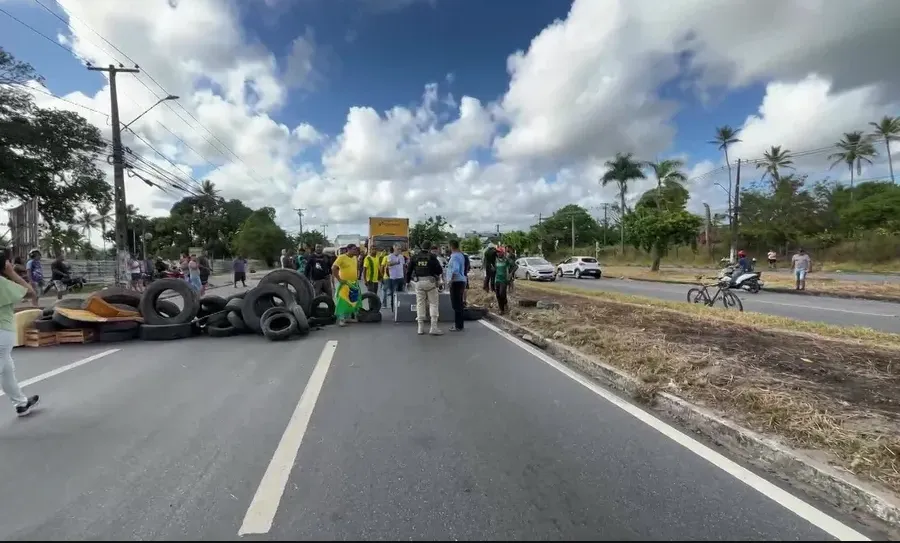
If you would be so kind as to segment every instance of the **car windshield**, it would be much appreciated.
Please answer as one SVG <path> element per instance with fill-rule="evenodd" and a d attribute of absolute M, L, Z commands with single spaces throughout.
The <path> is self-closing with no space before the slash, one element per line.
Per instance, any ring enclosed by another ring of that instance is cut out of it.
<path fill-rule="evenodd" d="M 580 259 L 582 260 L 581 261 L 585 263 L 597 263 L 597 261 L 595 258 L 585 257 Z"/>
<path fill-rule="evenodd" d="M 525 259 L 526 266 L 541 266 L 550 265 L 548 261 L 542 258 L 529 258 Z"/>

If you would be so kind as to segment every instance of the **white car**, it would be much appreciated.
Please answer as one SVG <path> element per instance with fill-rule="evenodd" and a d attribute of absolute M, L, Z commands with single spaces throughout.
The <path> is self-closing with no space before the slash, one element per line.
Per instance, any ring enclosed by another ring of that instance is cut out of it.
<path fill-rule="evenodd" d="M 556 273 L 558 277 L 573 277 L 577 279 L 584 277 L 593 277 L 598 280 L 602 274 L 600 264 L 596 258 L 584 256 L 570 257 L 559 264 L 556 268 Z"/>
<path fill-rule="evenodd" d="M 470 269 L 483 269 L 483 260 L 481 255 L 469 254 Z"/>
<path fill-rule="evenodd" d="M 517 267 L 516 274 L 516 278 L 524 278 L 525 280 L 550 281 L 555 281 L 554 266 L 549 262 L 543 258 L 539 257 L 523 257 L 516 261 Z"/>

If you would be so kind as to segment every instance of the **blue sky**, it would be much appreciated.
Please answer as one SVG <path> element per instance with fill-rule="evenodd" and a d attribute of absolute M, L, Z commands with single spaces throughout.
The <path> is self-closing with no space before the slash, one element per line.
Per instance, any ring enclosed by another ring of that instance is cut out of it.
<path fill-rule="evenodd" d="M 252 1 L 241 6 L 242 23 L 249 40 L 259 42 L 285 62 L 292 42 L 305 27 L 312 27 L 318 47 L 327 53 L 320 68 L 326 81 L 311 92 L 294 88 L 287 104 L 272 116 L 290 127 L 304 121 L 332 137 L 341 131 L 349 107 L 367 105 L 382 112 L 396 105 L 411 105 L 420 100 L 425 82 L 440 82 L 442 92 L 473 96 L 485 103 L 500 99 L 510 82 L 506 69 L 507 56 L 519 49 L 526 49 L 533 38 L 553 20 L 566 17 L 571 3 L 558 0 L 529 0 L 528 9 L 517 10 L 512 18 L 513 0 L 490 2 L 467 0 L 415 2 L 397 9 L 367 9 L 354 0 L 283 0 L 272 9 L 254 9 Z M 661 96 L 680 102 L 680 109 L 675 118 L 678 131 L 671 153 L 686 153 L 694 163 L 704 159 L 718 160 L 718 153 L 708 143 L 714 127 L 723 124 L 740 125 L 747 116 L 756 112 L 765 89 L 759 84 L 727 92 L 719 91 L 709 103 L 702 103 L 693 92 L 684 90 L 680 76 L 659 88 Z M 85 70 L 75 58 L 7 17 L 0 15 L 1 45 L 36 67 L 53 93 L 61 96 L 74 91 L 94 93 L 106 83 L 100 75 Z M 51 37 L 65 30 L 64 25 L 40 7 L 26 0 L 2 4 L 9 12 Z M 51 0 L 45 4 L 59 11 Z M 452 73 L 452 83 L 445 80 Z"/>

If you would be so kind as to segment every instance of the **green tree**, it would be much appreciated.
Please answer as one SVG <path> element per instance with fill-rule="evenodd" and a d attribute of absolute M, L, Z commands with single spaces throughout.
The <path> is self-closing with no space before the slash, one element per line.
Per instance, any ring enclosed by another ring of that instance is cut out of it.
<path fill-rule="evenodd" d="M 645 208 L 636 208 L 634 212 L 625 216 L 623 220 L 629 233 L 629 238 L 635 247 L 650 252 L 652 256 L 651 271 L 659 271 L 661 258 L 667 254 L 669 247 L 675 244 L 693 244 L 703 223 L 701 218 L 683 210 L 670 211 L 666 210 L 653 210 Z"/>
<path fill-rule="evenodd" d="M 297 235 L 294 240 L 294 244 L 298 247 L 304 247 L 311 250 L 315 248 L 316 245 L 321 245 L 324 247 L 329 245 L 328 239 L 326 237 L 323 233 L 317 230 L 310 230 Z"/>
<path fill-rule="evenodd" d="M 764 168 L 763 178 L 768 176 L 772 179 L 771 184 L 774 189 L 780 178 L 780 172 L 786 169 L 793 169 L 793 163 L 791 151 L 780 146 L 772 146 L 768 151 L 764 152 L 763 160 L 756 165 L 757 169 Z"/>
<path fill-rule="evenodd" d="M 550 253 L 556 250 L 557 242 L 564 247 L 569 245 L 572 238 L 572 228 L 574 224 L 575 240 L 576 245 L 592 244 L 602 238 L 603 231 L 601 227 L 585 208 L 577 205 L 571 204 L 559 209 L 536 226 L 532 228 L 530 236 L 541 249 L 541 252 Z"/>
<path fill-rule="evenodd" d="M 645 178 L 640 162 L 635 161 L 631 153 L 617 153 L 613 159 L 604 163 L 609 170 L 601 177 L 601 185 L 605 186 L 611 183 L 615 183 L 618 189 L 621 213 L 625 213 L 625 200 L 628 188 L 628 184 L 633 180 Z M 621 237 L 621 246 L 623 255 L 625 248 L 625 233 L 624 222 L 622 222 Z"/>
<path fill-rule="evenodd" d="M 684 165 L 683 161 L 676 159 L 668 159 L 658 162 L 651 162 L 647 164 L 652 170 L 657 181 L 656 198 L 656 207 L 662 209 L 673 203 L 677 203 L 681 198 L 675 196 L 683 193 L 687 196 L 687 190 L 683 187 L 683 183 L 687 180 L 686 176 L 681 170 Z M 683 198 L 686 203 L 689 196 Z M 682 204 L 677 207 L 684 207 Z"/>
<path fill-rule="evenodd" d="M 282 249 L 288 247 L 290 240 L 284 230 L 275 223 L 275 210 L 270 207 L 263 207 L 251 213 L 233 239 L 232 248 L 234 252 L 251 258 L 264 260 L 268 266 L 273 265 Z"/>
<path fill-rule="evenodd" d="M 861 175 L 863 162 L 872 164 L 871 158 L 877 154 L 870 137 L 864 134 L 860 131 L 853 131 L 855 132 L 845 133 L 843 138 L 835 144 L 839 151 L 828 156 L 828 160 L 833 160 L 831 167 L 841 163 L 846 164 L 850 172 L 850 198 L 852 202 L 855 177 L 854 173 Z"/>
<path fill-rule="evenodd" d="M 530 250 L 535 246 L 534 237 L 531 233 L 518 230 L 502 233 L 500 242 L 503 246 L 511 248 L 516 254 L 521 254 L 523 251 Z"/>
<path fill-rule="evenodd" d="M 104 257 L 106 257 L 106 237 L 109 224 L 113 222 L 112 209 L 112 200 L 108 199 L 97 204 L 96 209 L 96 217 L 95 221 L 100 230 L 101 236 L 101 240 Z"/>
<path fill-rule="evenodd" d="M 879 122 L 869 122 L 873 127 L 876 135 L 884 139 L 888 160 L 891 182 L 895 183 L 891 152 L 890 142 L 900 139 L 900 117 L 896 117 L 884 116 Z"/>
<path fill-rule="evenodd" d="M 436 215 L 414 224 L 410 231 L 410 244 L 411 248 L 419 248 L 422 244 L 426 243 L 440 244 L 446 242 L 449 238 L 449 228 L 453 227 L 447 222 L 446 218 L 440 215 Z"/>
<path fill-rule="evenodd" d="M 480 253 L 483 247 L 482 243 L 480 238 L 476 236 L 469 236 L 461 239 L 460 249 L 464 252 L 469 254 L 473 254 Z"/>
<path fill-rule="evenodd" d="M 728 150 L 730 146 L 741 141 L 738 137 L 741 129 L 736 129 L 727 124 L 716 128 L 714 139 L 708 143 L 716 145 L 719 150 L 723 151 L 727 169 L 729 182 L 728 187 L 728 200 L 729 214 L 731 213 L 733 185 L 732 172 Z"/>
<path fill-rule="evenodd" d="M 0 178 L 4 179 L 0 187 L 0 204 L 14 199 L 25 201 L 37 199 L 39 210 L 44 220 L 53 223 L 73 223 L 78 211 L 85 203 L 95 205 L 110 199 L 111 191 L 103 173 L 95 164 L 107 153 L 107 145 L 98 129 L 76 113 L 36 107 L 30 95 L 16 84 L 39 78 L 30 65 L 16 61 L 9 53 L 0 50 L 0 77 L 14 84 L 0 87 Z"/>

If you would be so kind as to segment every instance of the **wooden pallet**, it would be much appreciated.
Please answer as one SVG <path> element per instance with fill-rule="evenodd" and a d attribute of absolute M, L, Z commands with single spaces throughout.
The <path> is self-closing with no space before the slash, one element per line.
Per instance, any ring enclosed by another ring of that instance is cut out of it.
<path fill-rule="evenodd" d="M 87 329 L 74 329 L 51 332 L 42 332 L 35 329 L 28 329 L 25 335 L 25 346 L 32 347 L 40 347 L 51 346 L 61 344 L 82 344 L 92 342 L 94 335 L 93 330 Z"/>
<path fill-rule="evenodd" d="M 24 345 L 28 347 L 40 347 L 58 345 L 57 332 L 41 332 L 35 329 L 28 329 L 25 333 L 25 340 Z"/>

